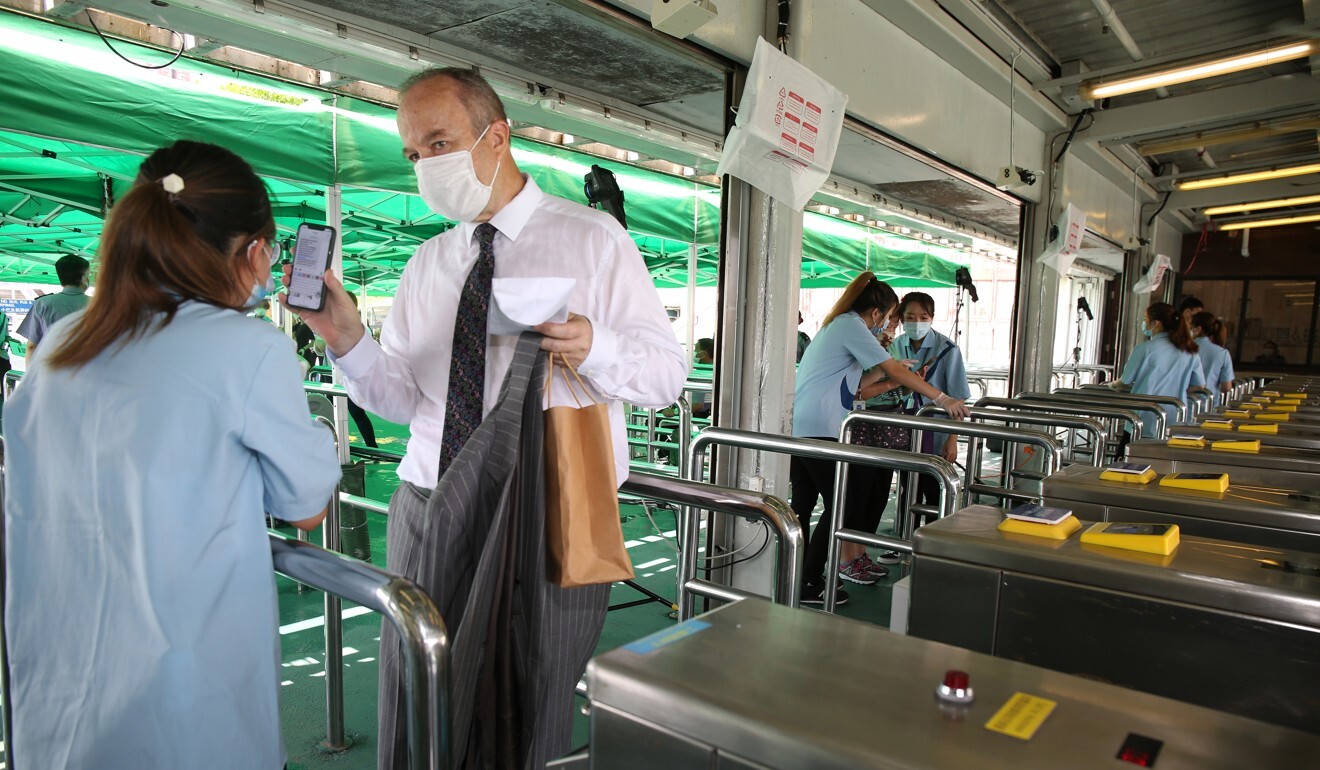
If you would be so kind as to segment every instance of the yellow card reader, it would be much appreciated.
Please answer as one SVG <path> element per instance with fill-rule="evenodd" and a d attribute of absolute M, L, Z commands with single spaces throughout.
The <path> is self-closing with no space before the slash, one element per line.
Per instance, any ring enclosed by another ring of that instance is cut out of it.
<path fill-rule="evenodd" d="M 1269 411 L 1271 412 L 1261 412 L 1256 415 L 1255 419 L 1264 421 L 1279 422 L 1285 422 L 1290 420 L 1291 416 L 1290 414 L 1281 412 Z"/>
<path fill-rule="evenodd" d="M 1207 418 L 1201 422 L 1199 427 L 1206 429 L 1219 430 L 1233 430 L 1233 423 L 1231 419 L 1227 419 Z M 1241 416 L 1246 417 L 1246 413 L 1242 413 Z"/>
<path fill-rule="evenodd" d="M 1149 464 L 1139 463 L 1118 463 L 1109 465 L 1100 475 L 1101 480 L 1138 484 L 1145 484 L 1155 479 L 1157 474 Z"/>
<path fill-rule="evenodd" d="M 1141 524 L 1110 522 L 1100 522 L 1093 525 L 1081 534 L 1080 539 L 1082 543 L 1097 545 L 1169 556 L 1179 545 L 1179 527 L 1175 524 Z"/>
<path fill-rule="evenodd" d="M 1238 408 L 1245 411 L 1259 411 L 1264 409 L 1263 404 L 1253 403 L 1242 403 Z"/>
<path fill-rule="evenodd" d="M 1171 473 L 1163 476 L 1160 480 L 1160 487 L 1178 488 L 1221 493 L 1226 491 L 1229 485 L 1229 475 L 1225 473 Z"/>
<path fill-rule="evenodd" d="M 1241 424 L 1236 428 L 1240 432 L 1252 432 L 1266 434 L 1278 434 L 1279 425 L 1273 422 L 1268 424 Z"/>
<path fill-rule="evenodd" d="M 1168 439 L 1167 445 L 1174 447 L 1201 448 L 1206 446 L 1207 442 L 1204 436 L 1194 435 L 1184 435 L 1180 436 L 1174 436 Z M 1278 427 L 1272 425 L 1268 427 Z"/>
<path fill-rule="evenodd" d="M 1245 440 L 1230 439 L 1228 440 L 1220 440 L 1211 442 L 1210 449 L 1217 451 L 1243 452 L 1250 453 L 1259 453 L 1261 447 L 1261 443 L 1259 439 Z"/>

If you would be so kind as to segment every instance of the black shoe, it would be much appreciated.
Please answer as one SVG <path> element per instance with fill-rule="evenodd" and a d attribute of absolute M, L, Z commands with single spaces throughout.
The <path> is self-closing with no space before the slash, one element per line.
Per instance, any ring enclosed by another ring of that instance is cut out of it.
<path fill-rule="evenodd" d="M 824 584 L 822 582 L 818 584 L 807 584 L 803 586 L 801 593 L 800 602 L 803 605 L 818 606 L 824 606 Z M 847 592 L 840 587 L 836 592 L 836 607 L 846 605 L 849 599 Z"/>

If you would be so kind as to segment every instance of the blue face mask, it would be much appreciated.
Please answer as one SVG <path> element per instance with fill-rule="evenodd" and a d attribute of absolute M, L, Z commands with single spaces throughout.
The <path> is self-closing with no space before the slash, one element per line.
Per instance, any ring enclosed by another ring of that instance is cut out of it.
<path fill-rule="evenodd" d="M 276 291 L 276 283 L 273 271 L 268 277 L 264 285 L 254 281 L 249 297 L 243 306 L 245 310 L 251 310 Z"/>
<path fill-rule="evenodd" d="M 1153 332 L 1148 326 L 1147 322 L 1143 318 L 1141 329 L 1142 333 L 1145 337 L 1149 338 L 1153 336 Z"/>

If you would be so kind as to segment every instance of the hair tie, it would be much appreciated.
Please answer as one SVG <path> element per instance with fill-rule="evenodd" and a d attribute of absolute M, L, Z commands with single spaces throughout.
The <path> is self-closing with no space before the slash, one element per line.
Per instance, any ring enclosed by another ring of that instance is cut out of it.
<path fill-rule="evenodd" d="M 177 174 L 172 173 L 158 180 L 165 191 L 172 195 L 176 195 L 185 189 L 184 180 Z"/>

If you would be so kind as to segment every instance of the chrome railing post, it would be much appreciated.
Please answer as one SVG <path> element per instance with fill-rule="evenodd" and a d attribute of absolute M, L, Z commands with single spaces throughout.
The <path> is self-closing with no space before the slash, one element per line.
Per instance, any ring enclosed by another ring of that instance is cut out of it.
<path fill-rule="evenodd" d="M 691 405 L 686 396 L 681 395 L 677 403 L 680 411 L 679 440 L 679 458 L 678 473 L 681 478 L 688 478 L 692 439 L 692 426 L 693 418 Z"/>
<path fill-rule="evenodd" d="M 449 703 L 449 637 L 438 610 L 428 595 L 412 581 L 351 558 L 269 532 L 274 569 L 285 576 L 381 613 L 395 629 L 401 640 L 410 770 L 449 770 L 452 754 Z"/>
<path fill-rule="evenodd" d="M 345 736 L 344 712 L 342 618 L 340 598 L 329 592 L 324 592 L 324 662 L 326 697 L 326 738 L 322 745 L 328 750 L 336 752 L 347 750 L 352 744 Z M 328 505 L 327 514 L 322 524 L 322 548 L 333 553 L 340 553 L 340 490 L 338 484 Z M 347 450 L 347 442 L 335 428 L 335 424 L 317 415 L 316 420 L 330 429 L 342 467 L 343 456 Z M 334 403 L 336 420 L 347 410 L 343 399 L 336 399 Z"/>

